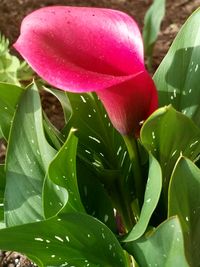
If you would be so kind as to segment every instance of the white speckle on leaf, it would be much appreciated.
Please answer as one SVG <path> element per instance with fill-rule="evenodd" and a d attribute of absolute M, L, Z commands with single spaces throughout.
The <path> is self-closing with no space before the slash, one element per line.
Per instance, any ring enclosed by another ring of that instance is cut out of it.
<path fill-rule="evenodd" d="M 42 241 L 45 241 L 41 238 L 37 237 L 33 239 L 36 241 L 44 242 Z"/>
<path fill-rule="evenodd" d="M 177 150 L 176 150 L 172 153 L 171 157 L 173 157 L 177 152 Z"/>
<path fill-rule="evenodd" d="M 105 235 L 106 234 L 102 233 L 102 238 L 105 239 Z"/>
<path fill-rule="evenodd" d="M 92 136 L 89 136 L 89 138 L 97 142 L 97 143 L 101 143 L 100 140 Z"/>
<path fill-rule="evenodd" d="M 192 147 L 199 142 L 198 140 L 194 142 L 190 145 L 190 149 Z"/>
<path fill-rule="evenodd" d="M 66 238 L 67 242 L 70 242 L 70 240 L 68 236 L 64 237 Z"/>
<path fill-rule="evenodd" d="M 85 102 L 86 104 L 86 100 L 81 94 L 80 97 L 84 104 Z"/>
<path fill-rule="evenodd" d="M 197 63 L 195 67 L 195 72 L 197 72 L 199 65 Z"/>
<path fill-rule="evenodd" d="M 146 204 L 147 203 L 151 202 L 151 198 L 150 198 L 146 200 Z"/>
<path fill-rule="evenodd" d="M 60 187 L 57 185 L 56 184 L 56 188 L 59 192 L 60 191 Z"/>
<path fill-rule="evenodd" d="M 121 145 L 118 149 L 117 154 L 118 156 L 119 154 L 122 149 Z"/>
<path fill-rule="evenodd" d="M 64 267 L 68 265 L 68 263 L 66 262 L 62 264 L 61 263 L 61 267 Z"/>
<path fill-rule="evenodd" d="M 104 217 L 104 222 L 107 222 L 109 218 L 109 217 L 106 213 Z"/>
<path fill-rule="evenodd" d="M 176 98 L 176 90 L 175 88 L 173 92 L 174 94 L 174 98 Z"/>
<path fill-rule="evenodd" d="M 55 236 L 56 239 L 61 242 L 65 242 L 64 241 L 61 237 L 57 236 Z"/>
<path fill-rule="evenodd" d="M 125 151 L 123 155 L 122 162 L 121 160 L 121 165 L 122 167 L 127 154 L 127 151 Z"/>

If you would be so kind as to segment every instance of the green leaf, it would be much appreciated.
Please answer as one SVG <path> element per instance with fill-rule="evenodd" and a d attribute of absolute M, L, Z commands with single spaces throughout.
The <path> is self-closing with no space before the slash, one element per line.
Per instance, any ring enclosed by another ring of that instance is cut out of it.
<path fill-rule="evenodd" d="M 114 216 L 114 208 L 111 202 L 111 200 L 102 184 L 100 182 L 94 169 L 88 164 L 87 164 L 79 159 L 77 159 L 77 172 L 78 182 L 81 198 L 87 213 L 93 216 L 101 221 L 109 227 L 112 231 L 116 233 L 117 232 L 116 225 L 116 219 Z"/>
<path fill-rule="evenodd" d="M 152 5 L 150 7 L 145 15 L 144 22 L 143 36 L 144 44 L 144 48 L 146 56 L 150 57 L 150 59 L 151 59 L 153 51 L 153 48 L 159 33 L 160 29 L 161 23 L 165 14 L 165 0 L 154 0 Z"/>
<path fill-rule="evenodd" d="M 157 205 L 159 200 L 162 187 L 162 175 L 160 166 L 156 159 L 150 154 L 149 155 L 149 173 L 144 197 L 144 201 L 139 219 L 137 223 L 130 232 L 123 240 L 124 242 L 128 242 L 133 241 L 137 239 L 144 234 L 145 230 L 146 230 L 151 217 L 153 212 L 155 209 Z"/>
<path fill-rule="evenodd" d="M 5 202 L 5 215 L 6 223 L 8 226 L 36 221 L 44 218 L 42 204 L 42 190 L 44 179 L 49 164 L 56 152 L 50 147 L 45 138 L 42 123 L 42 118 L 41 105 L 36 86 L 33 83 L 24 93 L 19 104 L 17 111 L 14 118 L 9 140 L 6 163 L 6 179 Z"/>
<path fill-rule="evenodd" d="M 72 94 L 68 93 L 68 95 L 72 109 L 72 115 L 64 132 L 68 132 L 71 127 L 77 129 L 76 135 L 79 137 L 79 145 L 78 152 L 79 158 L 85 162 L 91 164 L 96 171 L 100 180 L 106 187 L 110 187 L 117 179 L 120 179 L 124 186 L 129 187 L 129 193 L 130 191 L 130 186 L 129 182 L 130 172 L 130 161 L 124 141 L 120 134 L 114 129 L 102 104 L 95 94 L 90 93 L 86 94 Z"/>
<path fill-rule="evenodd" d="M 9 51 L 9 47 L 8 49 L 9 45 L 9 40 L 7 38 L 6 39 L 4 35 L 0 33 L 0 56 L 4 54 Z"/>
<path fill-rule="evenodd" d="M 169 189 L 169 216 L 178 215 L 182 226 L 185 238 L 185 249 L 189 262 L 191 266 L 199 266 L 200 260 L 200 253 L 199 255 L 200 247 L 200 231 L 199 227 L 200 223 L 200 199 L 199 195 L 200 189 L 200 170 L 196 167 L 194 163 L 188 159 L 182 157 L 178 162 L 172 176 Z"/>
<path fill-rule="evenodd" d="M 166 199 L 167 197 L 169 180 L 175 164 L 180 155 L 184 155 L 190 159 L 194 160 L 200 152 L 200 129 L 193 123 L 191 119 L 169 106 L 170 107 L 164 107 L 159 109 L 155 112 L 147 119 L 142 128 L 141 133 L 141 138 L 142 142 L 146 149 L 154 155 L 160 164 L 162 169 L 163 177 L 163 188 Z"/>
<path fill-rule="evenodd" d="M 24 91 L 25 90 L 21 88 L 12 84 L 0 83 L 0 132 L 2 133 L 2 137 L 4 137 L 7 141 L 11 124 L 14 114 L 16 107 L 19 101 L 21 96 Z"/>
<path fill-rule="evenodd" d="M 4 191 L 6 183 L 5 170 L 5 165 L 4 164 L 0 164 L 0 191 Z"/>
<path fill-rule="evenodd" d="M 183 26 L 174 41 L 169 51 L 160 65 L 157 71 L 154 76 L 154 80 L 158 89 L 159 93 L 159 98 L 160 106 L 168 105 L 170 103 L 179 111 L 183 112 L 185 114 L 189 117 L 193 119 L 196 124 L 200 126 L 200 102 L 199 104 L 200 94 L 199 80 L 200 72 L 200 23 L 199 25 L 200 17 L 200 9 L 197 9 L 189 18 Z"/>
<path fill-rule="evenodd" d="M 77 129 L 76 135 L 78 136 L 79 140 L 78 152 L 77 153 L 79 158 L 85 166 L 85 168 L 91 167 L 96 172 L 96 176 L 110 195 L 111 193 L 115 208 L 121 213 L 119 214 L 126 213 L 124 206 L 128 206 L 134 198 L 134 191 L 133 178 L 131 169 L 129 156 L 122 136 L 113 128 L 105 110 L 100 101 L 95 94 L 90 93 L 86 94 L 68 94 L 72 109 L 72 115 L 66 128 L 64 133 L 68 133 L 70 127 Z M 121 207 L 123 201 L 123 207 Z"/>
<path fill-rule="evenodd" d="M 21 82 L 27 81 L 25 82 L 29 81 L 32 81 L 34 74 L 33 70 L 31 68 L 27 63 L 26 61 L 22 61 L 20 64 L 19 68 L 17 70 L 17 78 L 20 82 L 23 81 Z"/>
<path fill-rule="evenodd" d="M 68 122 L 71 115 L 71 106 L 66 92 L 61 90 L 59 90 L 52 88 L 48 88 L 44 86 L 43 85 L 43 89 L 48 92 L 54 95 L 59 101 L 62 107 L 64 115 L 64 118 L 66 123 Z"/>
<path fill-rule="evenodd" d="M 4 53 L 6 54 L 0 55 L 0 81 L 3 82 L 9 83 L 17 85 L 21 85 L 20 84 L 17 78 L 17 71 L 20 66 L 20 62 L 18 58 L 8 53 Z"/>
<path fill-rule="evenodd" d="M 86 94 L 73 94 L 67 93 L 71 104 L 72 110 L 72 115 L 69 122 L 68 128 L 72 127 L 77 129 L 77 135 L 79 138 L 79 142 L 82 147 L 86 147 L 80 152 L 84 152 L 83 157 L 87 159 L 92 154 L 95 164 L 95 166 L 101 165 L 105 168 L 113 169 L 117 169 L 121 163 L 119 158 L 124 151 L 123 147 L 121 147 L 124 143 L 121 137 L 112 126 L 108 117 L 102 105 L 95 94 L 90 93 Z M 120 147 L 120 151 L 117 154 L 117 152 Z"/>
<path fill-rule="evenodd" d="M 17 75 L 18 68 L 20 68 L 20 61 L 17 57 L 10 54 L 9 47 L 9 40 L 4 37 L 4 36 L 0 34 L 0 81 L 17 85 L 20 85 L 18 80 Z"/>
<path fill-rule="evenodd" d="M 64 137 L 61 133 L 50 121 L 44 111 L 43 113 L 44 118 L 43 123 L 43 125 L 45 133 L 46 138 L 50 145 L 56 149 L 57 150 L 59 150 L 64 142 Z"/>
<path fill-rule="evenodd" d="M 133 255 L 139 265 L 143 267 L 155 266 L 160 267 L 170 267 L 174 266 L 189 267 L 189 266 L 185 257 L 184 250 L 184 243 L 182 231 L 180 223 L 177 217 L 173 217 L 168 219 L 168 220 L 164 222 L 148 235 L 137 240 L 126 244 L 125 247 L 129 253 Z"/>
<path fill-rule="evenodd" d="M 6 183 L 5 178 L 5 165 L 1 164 L 0 165 L 0 228 L 2 228 L 2 226 L 4 223 L 4 199 L 5 183 Z"/>
<path fill-rule="evenodd" d="M 88 215 L 76 213 L 72 213 L 70 214 L 61 214 L 57 217 L 44 221 L 0 230 L 0 248 L 7 250 L 19 251 L 26 254 L 40 266 L 71 266 L 82 267 L 86 266 L 97 267 L 127 267 L 123 250 L 112 232 L 103 224 Z"/>
<path fill-rule="evenodd" d="M 73 131 L 71 131 L 68 138 L 65 143 L 62 147 L 58 152 L 54 159 L 50 164 L 48 174 L 49 179 L 46 179 L 44 189 L 44 210 L 46 218 L 56 215 L 59 211 L 63 213 L 75 212 L 79 211 L 80 212 L 84 212 L 84 210 L 80 197 L 77 183 L 76 172 L 76 160 L 77 138 L 74 136 Z"/>

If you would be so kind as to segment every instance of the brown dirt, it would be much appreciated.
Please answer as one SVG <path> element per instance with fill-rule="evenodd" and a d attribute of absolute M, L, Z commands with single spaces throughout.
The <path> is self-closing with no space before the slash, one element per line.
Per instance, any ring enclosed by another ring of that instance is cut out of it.
<path fill-rule="evenodd" d="M 135 18 L 142 30 L 144 15 L 149 6 L 153 2 L 150 0 L 93 0 L 90 1 L 72 0 L 0 0 L 0 32 L 9 38 L 10 42 L 13 43 L 19 34 L 20 23 L 24 16 L 34 10 L 44 6 L 55 5 L 66 5 L 89 6 L 93 6 L 111 8 L 117 9 L 126 12 Z M 181 26 L 189 15 L 198 7 L 200 6 L 200 0 L 167 0 L 166 16 L 162 24 L 162 28 L 154 51 L 154 67 L 156 68 L 166 53 L 171 43 Z M 58 128 L 61 128 L 63 120 L 60 107 L 57 102 L 53 97 L 43 93 L 42 97 L 42 101 L 46 112 L 53 122 Z M 1 255 L 0 252 L 0 266 L 25 267 L 32 266 L 30 262 L 23 257 L 16 253 L 12 254 L 7 257 L 5 253 Z M 4 155 L 5 147 L 0 141 L 0 162 Z"/>

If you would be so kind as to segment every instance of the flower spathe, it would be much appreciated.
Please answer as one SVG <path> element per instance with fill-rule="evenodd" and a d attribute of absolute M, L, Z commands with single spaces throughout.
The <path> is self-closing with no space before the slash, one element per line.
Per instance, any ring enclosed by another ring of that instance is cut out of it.
<path fill-rule="evenodd" d="M 140 121 L 145 120 L 157 107 L 157 93 L 153 81 L 145 69 L 143 55 L 143 45 L 141 36 L 137 25 L 131 17 L 119 11 L 109 9 L 78 7 L 55 6 L 40 9 L 32 13 L 25 18 L 22 23 L 20 36 L 14 46 L 35 71 L 45 80 L 57 88 L 67 91 L 79 93 L 95 91 L 102 101 L 115 128 L 120 132 L 124 134 L 130 134 L 138 131 Z"/>

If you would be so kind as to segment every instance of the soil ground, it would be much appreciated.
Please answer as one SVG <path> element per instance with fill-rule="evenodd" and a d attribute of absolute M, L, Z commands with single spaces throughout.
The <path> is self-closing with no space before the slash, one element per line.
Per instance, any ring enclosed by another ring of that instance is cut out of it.
<path fill-rule="evenodd" d="M 133 16 L 138 23 L 142 31 L 144 17 L 145 13 L 152 2 L 151 0 L 91 0 L 86 1 L 82 0 L 0 0 L 0 32 L 9 38 L 11 45 L 16 39 L 19 34 L 20 24 L 24 16 L 34 10 L 44 6 L 55 5 L 65 5 L 88 6 L 104 7 L 117 9 L 125 12 Z M 181 26 L 187 18 L 196 8 L 200 6 L 200 0 L 167 0 L 166 13 L 158 40 L 155 47 L 153 59 L 155 70 L 166 53 L 171 43 Z M 53 97 L 45 94 L 42 98 L 43 105 L 48 115 L 59 129 L 62 125 L 62 116 L 60 107 Z M 26 258 L 16 253 L 6 252 L 8 253 L 0 253 L 0 267 L 26 267 L 33 266 Z M 0 162 L 2 161 L 5 153 L 5 144 L 0 141 Z"/>

